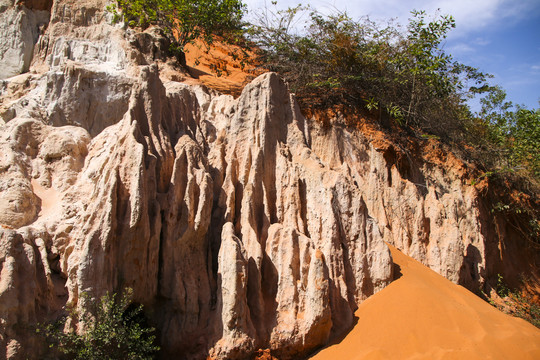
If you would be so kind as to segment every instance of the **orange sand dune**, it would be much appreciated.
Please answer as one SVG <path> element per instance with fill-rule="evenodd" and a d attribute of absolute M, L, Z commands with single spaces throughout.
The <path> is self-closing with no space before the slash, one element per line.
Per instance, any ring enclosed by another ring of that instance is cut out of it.
<path fill-rule="evenodd" d="M 324 349 L 310 359 L 312 360 L 361 359 L 518 359 L 540 359 L 540 330 L 523 320 L 511 317 L 499 311 L 461 286 L 457 286 L 413 259 L 403 254 L 395 248 L 391 248 L 394 262 L 401 267 L 402 276 L 380 292 L 366 300 L 357 311 L 358 322 L 349 334 L 338 344 Z"/>

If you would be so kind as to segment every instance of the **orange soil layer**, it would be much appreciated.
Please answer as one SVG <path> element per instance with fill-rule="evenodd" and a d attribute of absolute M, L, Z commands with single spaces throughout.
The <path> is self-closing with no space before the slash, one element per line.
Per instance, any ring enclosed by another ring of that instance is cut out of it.
<path fill-rule="evenodd" d="M 362 303 L 356 313 L 359 321 L 352 330 L 340 343 L 324 349 L 310 359 L 312 360 L 359 359 L 532 359 L 540 359 L 540 330 L 523 320 L 509 316 L 499 311 L 463 287 L 454 284 L 391 246 L 394 262 L 400 266 L 402 276 L 383 290 Z"/>
<path fill-rule="evenodd" d="M 255 66 L 252 64 L 254 57 L 254 53 L 248 53 L 243 66 L 241 59 L 243 57 L 240 48 L 233 45 L 227 45 L 216 41 L 207 52 L 205 45 L 201 41 L 194 44 L 188 44 L 186 47 L 186 61 L 189 68 L 190 75 L 205 85 L 218 91 L 236 96 L 239 96 L 244 86 L 257 75 L 263 71 L 257 71 Z M 234 59 L 232 55 L 234 51 L 240 58 Z M 221 71 L 221 76 L 217 75 L 218 70 Z"/>

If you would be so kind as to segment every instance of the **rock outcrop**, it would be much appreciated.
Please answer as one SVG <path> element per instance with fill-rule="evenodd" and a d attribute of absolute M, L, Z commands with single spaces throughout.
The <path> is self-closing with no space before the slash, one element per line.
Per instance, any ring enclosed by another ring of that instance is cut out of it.
<path fill-rule="evenodd" d="M 2 0 L 0 3 L 0 22 L 2 26 L 0 29 L 0 37 L 2 40 L 0 43 L 0 63 L 2 66 L 0 69 L 0 79 L 5 79 L 29 70 L 33 55 L 35 46 L 48 23 L 50 13 L 47 9 L 47 1 L 23 2 L 16 0 Z"/>
<path fill-rule="evenodd" d="M 329 129 L 305 118 L 283 81 L 274 73 L 263 74 L 245 87 L 239 98 L 219 94 L 202 86 L 185 84 L 161 75 L 174 70 L 165 62 L 150 63 L 151 57 L 140 49 L 159 49 L 159 42 L 150 32 L 140 35 L 112 23 L 105 9 L 107 1 L 67 0 L 30 6 L 30 2 L 2 7 L 2 16 L 13 20 L 23 37 L 32 34 L 24 44 L 13 38 L 7 42 L 23 55 L 32 47 L 31 67 L 26 55 L 0 59 L 11 70 L 0 84 L 0 114 L 4 123 L 0 128 L 0 357 L 17 359 L 40 354 L 39 340 L 28 337 L 28 326 L 59 317 L 66 304 L 84 307 L 83 292 L 95 296 L 132 287 L 135 301 L 145 305 L 151 323 L 159 330 L 164 357 L 242 359 L 265 347 L 282 359 L 303 356 L 350 329 L 357 304 L 386 286 L 393 279 L 393 264 L 386 240 L 456 283 L 478 288 L 490 273 L 487 264 L 497 245 L 489 238 L 478 189 L 465 183 L 461 162 L 449 156 L 439 163 L 411 157 L 387 141 L 357 129 L 335 126 Z M 13 14 L 39 13 L 51 21 L 25 24 Z"/>

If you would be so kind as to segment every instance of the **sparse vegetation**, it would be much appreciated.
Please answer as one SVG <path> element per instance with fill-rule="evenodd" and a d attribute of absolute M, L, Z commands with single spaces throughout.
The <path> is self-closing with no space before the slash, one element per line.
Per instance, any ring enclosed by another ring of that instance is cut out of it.
<path fill-rule="evenodd" d="M 530 109 L 507 102 L 504 90 L 497 86 L 490 86 L 487 82 L 491 76 L 473 67 L 460 63 L 444 50 L 444 41 L 455 25 L 454 17 L 447 15 L 428 16 L 425 11 L 412 10 L 408 25 L 404 27 L 391 23 L 380 25 L 366 18 L 355 20 L 340 12 L 324 16 L 309 7 L 300 5 L 280 11 L 275 0 L 270 7 L 255 14 L 254 24 L 249 25 L 242 21 L 247 10 L 241 0 L 118 0 L 107 9 L 114 15 L 115 21 L 124 21 L 128 26 L 144 28 L 153 25 L 159 26 L 170 41 L 173 54 L 182 54 L 186 45 L 200 39 L 210 45 L 216 37 L 258 49 L 259 55 L 257 63 L 269 70 L 278 72 L 289 84 L 304 110 L 324 110 L 335 108 L 344 113 L 366 111 L 382 119 L 390 119 L 397 125 L 421 138 L 435 137 L 460 149 L 471 149 L 467 155 L 479 163 L 486 173 L 505 174 L 531 179 L 536 190 L 540 177 L 540 109 Z M 472 96 L 482 96 L 482 110 L 474 114 L 466 103 Z"/>
<path fill-rule="evenodd" d="M 522 106 L 515 106 L 510 102 L 506 100 L 506 93 L 500 86 L 490 87 L 485 97 L 481 99 L 482 108 L 478 114 L 476 128 L 471 129 L 478 138 L 477 142 L 481 145 L 485 152 L 490 152 L 484 156 L 487 166 L 504 169 L 508 172 L 516 172 L 527 173 L 537 180 L 540 179 L 540 154 L 538 150 L 540 146 L 540 108 L 529 110 Z"/>
<path fill-rule="evenodd" d="M 122 359 L 138 360 L 154 358 L 160 348 L 155 343 L 154 329 L 149 327 L 145 323 L 142 306 L 137 306 L 131 303 L 132 292 L 129 288 L 120 296 L 108 294 L 98 299 L 92 299 L 85 295 L 86 306 L 85 311 L 80 313 L 71 308 L 69 315 L 52 324 L 48 324 L 38 328 L 37 333 L 45 337 L 52 353 L 57 350 L 64 358 L 85 360 Z M 80 333 L 72 329 L 65 332 L 65 327 L 68 320 L 71 325 L 76 324 L 84 329 Z"/>
<path fill-rule="evenodd" d="M 499 273 L 498 276 L 497 283 L 495 291 L 500 298 L 500 301 L 489 300 L 491 304 L 500 310 L 510 315 L 521 318 L 540 328 L 540 306 L 530 295 L 524 295 L 518 291 L 511 291 L 505 283 L 503 278 Z"/>
<path fill-rule="evenodd" d="M 287 10 L 266 11 L 259 16 L 259 24 L 253 27 L 251 33 L 262 50 L 261 56 L 265 65 L 284 76 L 304 107 L 324 108 L 339 104 L 355 110 L 362 109 L 384 113 L 394 119 L 400 125 L 417 128 L 424 132 L 443 137 L 455 137 L 463 131 L 465 118 L 470 115 L 466 102 L 466 94 L 472 91 L 479 92 L 486 88 L 487 75 L 474 68 L 456 62 L 442 48 L 441 44 L 455 24 L 452 16 L 440 16 L 428 22 L 425 11 L 413 11 L 406 31 L 392 24 L 380 26 L 366 18 L 356 21 L 342 13 L 324 16 L 308 8 L 298 6 Z M 292 26 L 300 16 L 307 18 L 303 32 L 295 32 Z"/>

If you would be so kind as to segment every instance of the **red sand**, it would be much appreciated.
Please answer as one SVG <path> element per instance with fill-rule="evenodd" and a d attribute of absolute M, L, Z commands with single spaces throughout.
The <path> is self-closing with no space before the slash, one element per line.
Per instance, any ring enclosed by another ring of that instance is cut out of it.
<path fill-rule="evenodd" d="M 310 359 L 316 360 L 359 359 L 534 359 L 540 359 L 540 330 L 523 320 L 504 314 L 461 286 L 456 285 L 394 248 L 391 248 L 394 262 L 401 267 L 402 276 L 387 287 L 362 303 L 356 313 L 359 321 L 352 330 L 340 343 L 324 349 Z"/>

